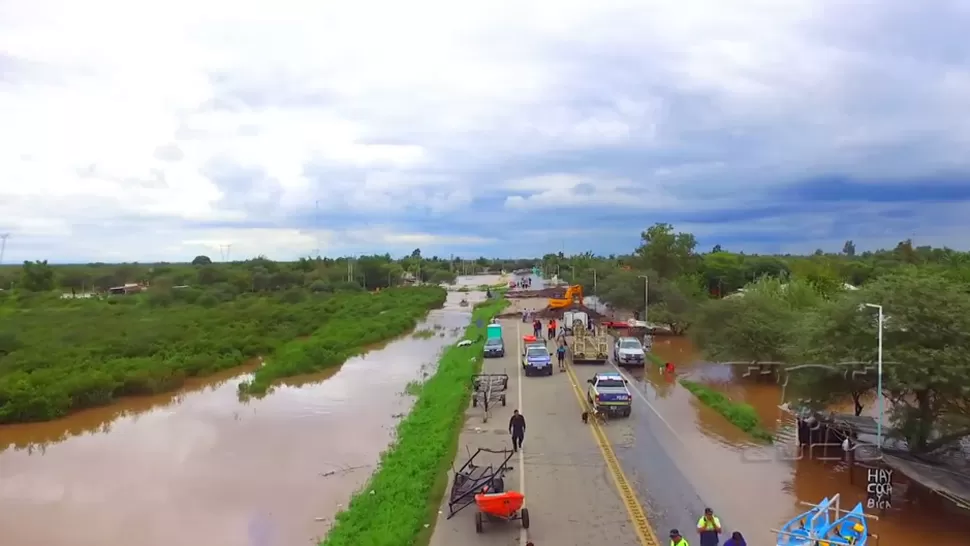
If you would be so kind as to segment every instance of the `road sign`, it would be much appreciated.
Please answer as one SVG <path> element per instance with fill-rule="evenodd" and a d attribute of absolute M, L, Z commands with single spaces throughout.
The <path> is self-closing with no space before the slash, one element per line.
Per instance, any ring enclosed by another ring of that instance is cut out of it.
<path fill-rule="evenodd" d="M 885 468 L 869 468 L 867 478 L 867 496 L 866 507 L 869 509 L 876 509 L 885 510 L 891 508 L 892 485 L 892 480 L 893 470 Z"/>

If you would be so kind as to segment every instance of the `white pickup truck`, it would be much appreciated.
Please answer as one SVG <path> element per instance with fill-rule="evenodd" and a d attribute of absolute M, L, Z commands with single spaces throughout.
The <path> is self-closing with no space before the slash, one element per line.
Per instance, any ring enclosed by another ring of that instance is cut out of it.
<path fill-rule="evenodd" d="M 641 367 L 645 366 L 646 355 L 644 347 L 638 339 L 633 337 L 621 337 L 616 341 L 613 351 L 614 362 L 620 366 L 636 366 Z"/>

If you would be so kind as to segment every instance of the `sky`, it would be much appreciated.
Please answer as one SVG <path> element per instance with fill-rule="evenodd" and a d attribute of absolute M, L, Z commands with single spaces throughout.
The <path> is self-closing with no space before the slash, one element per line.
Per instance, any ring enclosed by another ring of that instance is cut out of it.
<path fill-rule="evenodd" d="M 695 234 L 702 252 L 719 243 L 726 250 L 753 252 L 839 251 L 850 238 L 859 250 L 893 246 L 899 241 L 970 248 L 970 1 L 758 0 L 561 0 L 465 2 L 446 1 L 144 0 L 0 0 L 0 234 L 8 234 L 4 263 L 45 258 L 53 262 L 186 261 L 201 253 L 216 259 L 374 253 L 474 256 L 536 256 L 551 252 L 627 253 L 638 245 L 641 230 L 658 221 Z"/>

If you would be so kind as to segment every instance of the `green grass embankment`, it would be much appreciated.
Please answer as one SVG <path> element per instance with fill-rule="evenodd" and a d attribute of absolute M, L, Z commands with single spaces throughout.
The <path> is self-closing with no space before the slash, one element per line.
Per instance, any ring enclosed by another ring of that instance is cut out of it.
<path fill-rule="evenodd" d="M 755 408 L 746 403 L 734 401 L 721 392 L 704 384 L 680 378 L 679 383 L 696 397 L 701 402 L 714 410 L 730 422 L 756 439 L 768 443 L 773 442 L 773 435 L 763 427 L 759 416 Z M 648 359 L 657 366 L 664 366 L 666 362 L 653 353 L 648 353 Z"/>
<path fill-rule="evenodd" d="M 405 332 L 429 308 L 440 304 L 447 294 L 439 288 L 428 287 L 386 290 L 376 295 L 362 291 L 312 292 L 296 289 L 267 293 L 232 294 L 213 286 L 206 290 L 190 288 L 107 298 L 62 299 L 57 294 L 0 292 L 0 424 L 51 420 L 81 409 L 107 405 L 123 397 L 169 392 L 180 388 L 188 378 L 203 377 L 236 367 L 257 356 L 270 357 L 270 365 L 259 373 L 260 381 L 313 370 L 304 357 L 311 356 L 323 362 L 335 362 L 346 356 L 348 349 Z M 339 331 L 336 344 L 328 333 L 327 344 L 297 342 L 337 320 L 327 332 Z M 364 332 L 348 331 L 347 320 L 358 324 Z"/>
<path fill-rule="evenodd" d="M 279 347 L 254 374 L 252 381 L 239 383 L 239 393 L 251 395 L 267 394 L 274 382 L 281 379 L 318 372 L 343 363 L 369 346 L 408 333 L 431 309 L 442 307 L 447 297 L 447 291 L 437 286 L 413 287 L 386 289 L 380 292 L 358 296 L 353 305 L 335 306 L 320 327 L 305 339 L 294 340 Z"/>
<path fill-rule="evenodd" d="M 320 546 L 410 546 L 428 543 L 447 484 L 447 473 L 456 454 L 458 440 L 470 394 L 470 377 L 481 369 L 485 324 L 509 304 L 508 300 L 496 300 L 481 304 L 474 309 L 472 323 L 466 330 L 464 338 L 475 340 L 471 345 L 464 347 L 450 346 L 441 357 L 437 371 L 423 386 L 411 412 L 397 427 L 397 440 L 381 457 L 378 469 L 361 492 L 355 494 L 346 510 L 338 514 L 334 526 Z M 483 325 L 477 326 L 479 319 Z"/>
<path fill-rule="evenodd" d="M 659 366 L 663 366 L 667 363 L 665 361 L 653 353 L 648 351 L 646 354 L 648 360 L 650 360 L 654 365 Z"/>

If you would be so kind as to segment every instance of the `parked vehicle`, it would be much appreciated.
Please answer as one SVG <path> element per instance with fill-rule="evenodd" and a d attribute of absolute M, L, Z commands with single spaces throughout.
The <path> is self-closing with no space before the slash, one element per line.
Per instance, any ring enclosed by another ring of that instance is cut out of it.
<path fill-rule="evenodd" d="M 537 375 L 553 375 L 552 357 L 544 342 L 538 340 L 533 336 L 524 336 L 522 362 L 523 370 L 526 376 Z"/>
<path fill-rule="evenodd" d="M 643 367 L 645 364 L 645 349 L 638 339 L 631 337 L 620 337 L 614 345 L 613 356 L 617 365 L 622 366 L 634 366 Z"/>
<path fill-rule="evenodd" d="M 589 322 L 589 317 L 587 313 L 582 311 L 566 311 L 564 314 L 561 322 L 567 335 L 575 335 L 574 328 L 574 322 L 580 321 L 583 329 L 586 330 Z"/>
<path fill-rule="evenodd" d="M 492 338 L 486 340 L 483 350 L 483 356 L 486 358 L 500 358 L 505 356 L 505 345 L 502 337 Z"/>
<path fill-rule="evenodd" d="M 587 398 L 590 405 L 596 412 L 610 416 L 616 416 L 629 417 L 632 411 L 632 396 L 627 386 L 627 381 L 619 373 L 613 372 L 596 373 L 588 382 Z"/>

